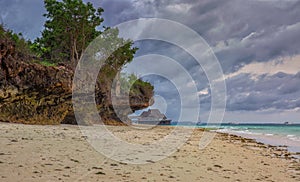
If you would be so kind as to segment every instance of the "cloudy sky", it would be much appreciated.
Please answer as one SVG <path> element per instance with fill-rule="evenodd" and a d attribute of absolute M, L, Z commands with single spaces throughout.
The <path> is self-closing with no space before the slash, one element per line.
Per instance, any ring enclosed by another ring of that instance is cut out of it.
<path fill-rule="evenodd" d="M 300 0 L 294 0 L 163 0 L 90 0 L 94 5 L 103 7 L 105 11 L 104 16 L 106 26 L 112 26 L 130 20 L 141 18 L 162 18 L 172 20 L 184 24 L 198 33 L 211 47 L 219 61 L 225 76 L 214 81 L 225 81 L 227 90 L 226 113 L 223 121 L 254 122 L 300 122 Z M 140 49 L 137 55 L 158 54 L 175 59 L 191 76 L 196 85 L 201 107 L 201 120 L 207 120 L 211 99 L 210 95 L 211 91 L 210 84 L 204 72 L 191 56 L 176 46 L 164 42 L 150 41 L 136 42 Z M 0 0 L 0 20 L 9 28 L 17 32 L 22 32 L 25 37 L 32 39 L 40 35 L 45 19 L 41 16 L 45 12 L 42 0 Z M 157 101 L 157 106 L 166 111 L 168 116 L 177 119 L 180 101 L 177 88 L 189 88 L 189 84 L 174 68 L 173 73 L 180 86 L 176 85 L 161 77 L 149 76 L 144 78 L 154 83 L 156 87 Z M 168 69 L 172 74 L 172 68 L 162 62 L 158 69 Z M 187 100 L 189 96 L 180 96 Z"/>

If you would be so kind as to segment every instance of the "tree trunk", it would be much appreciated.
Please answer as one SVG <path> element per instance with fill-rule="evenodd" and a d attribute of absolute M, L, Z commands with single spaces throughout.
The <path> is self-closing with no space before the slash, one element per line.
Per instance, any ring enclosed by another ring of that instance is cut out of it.
<path fill-rule="evenodd" d="M 74 63 L 75 67 L 76 67 L 76 66 L 79 61 L 79 54 L 77 48 L 77 42 L 75 38 L 74 43 L 74 47 L 75 57 L 76 55 Z"/>
<path fill-rule="evenodd" d="M 74 44 L 75 46 L 73 36 L 71 36 L 71 58 L 70 59 L 71 63 L 74 67 L 74 69 L 76 65 L 74 64 L 75 62 L 74 58 L 75 56 L 75 48 Z"/>
<path fill-rule="evenodd" d="M 120 72 L 118 71 L 115 78 L 116 78 L 116 85 L 115 92 L 117 97 L 119 97 L 121 94 L 121 89 L 120 76 Z"/>

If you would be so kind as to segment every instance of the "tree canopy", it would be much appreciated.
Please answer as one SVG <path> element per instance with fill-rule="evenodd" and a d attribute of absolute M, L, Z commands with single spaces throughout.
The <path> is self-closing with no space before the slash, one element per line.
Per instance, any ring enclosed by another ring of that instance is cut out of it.
<path fill-rule="evenodd" d="M 45 0 L 44 2 L 47 13 L 43 15 L 47 19 L 44 26 L 45 28 L 42 33 L 42 37 L 36 40 L 37 45 L 44 49 L 40 49 L 42 57 L 53 62 L 64 62 L 68 61 L 73 64 L 77 63 L 84 50 L 91 41 L 102 33 L 95 28 L 103 22 L 103 18 L 101 17 L 103 10 L 102 8 L 95 9 L 91 3 L 85 3 L 81 0 L 64 0 L 60 1 L 54 0 Z"/>
<path fill-rule="evenodd" d="M 62 62 L 76 66 L 81 58 L 85 50 L 92 41 L 97 40 L 95 48 L 99 48 L 100 43 L 105 50 L 94 50 L 94 54 L 102 51 L 110 54 L 105 61 L 99 74 L 99 81 L 106 93 L 110 92 L 112 82 L 115 77 L 120 78 L 119 72 L 123 66 L 132 61 L 137 50 L 137 48 L 133 47 L 133 42 L 119 37 L 119 30 L 108 27 L 103 27 L 104 31 L 96 30 L 103 22 L 102 14 L 104 10 L 101 8 L 95 9 L 91 3 L 85 3 L 81 0 L 64 0 L 60 1 L 56 0 L 44 0 L 45 8 L 47 12 L 44 14 L 46 20 L 42 34 L 42 37 L 37 39 L 30 47 L 37 52 L 43 60 L 50 62 Z M 117 93 L 120 94 L 120 83 L 118 80 Z"/>

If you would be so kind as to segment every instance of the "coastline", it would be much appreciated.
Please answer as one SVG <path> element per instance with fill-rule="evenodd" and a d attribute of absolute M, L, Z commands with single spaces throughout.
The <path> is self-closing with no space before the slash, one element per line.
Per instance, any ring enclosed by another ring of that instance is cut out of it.
<path fill-rule="evenodd" d="M 290 152 L 295 154 L 300 152 L 300 125 L 298 124 L 289 125 L 277 124 L 236 124 L 232 125 L 228 124 L 225 124 L 220 127 L 215 129 L 218 132 L 223 133 L 227 133 L 247 138 L 256 140 L 258 142 L 263 143 L 269 145 L 276 146 L 281 148 L 284 147 Z"/>
<path fill-rule="evenodd" d="M 0 149 L 0 177 L 1 181 L 40 181 L 42 180 L 55 181 L 139 181 L 143 180 L 156 181 L 245 181 L 300 181 L 300 164 L 299 159 L 293 158 L 292 154 L 285 149 L 257 142 L 254 140 L 241 137 L 235 135 L 218 133 L 211 143 L 204 150 L 199 150 L 199 140 L 203 133 L 204 129 L 195 129 L 192 135 L 184 146 L 168 157 L 158 162 L 141 165 L 134 165 L 116 162 L 107 158 L 100 154 L 87 142 L 77 126 L 66 125 L 54 126 L 22 125 L 23 124 L 0 123 L 0 134 L 1 138 Z M 164 126 L 158 126 L 150 130 L 135 130 L 131 128 L 123 126 L 106 126 L 110 131 L 120 138 L 132 142 L 145 144 L 159 139 L 165 136 L 172 130 L 172 127 Z"/>
<path fill-rule="evenodd" d="M 249 139 L 251 139 L 257 142 L 258 143 L 263 143 L 263 144 L 275 147 L 286 150 L 290 153 L 297 158 L 300 158 L 300 147 L 298 142 L 296 141 L 291 141 L 281 136 L 277 136 L 266 134 L 248 134 L 244 133 L 234 132 L 227 131 L 227 132 L 220 130 L 216 130 L 216 132 L 225 134 L 229 134 L 244 138 Z"/>

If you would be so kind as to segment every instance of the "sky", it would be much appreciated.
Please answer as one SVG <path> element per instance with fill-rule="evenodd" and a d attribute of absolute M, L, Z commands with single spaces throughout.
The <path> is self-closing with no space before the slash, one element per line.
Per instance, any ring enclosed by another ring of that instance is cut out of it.
<path fill-rule="evenodd" d="M 90 0 L 96 7 L 100 6 L 104 8 L 104 26 L 113 26 L 126 21 L 141 18 L 163 18 L 178 22 L 197 32 L 210 46 L 218 59 L 224 74 L 218 81 L 226 80 L 226 111 L 223 122 L 296 122 L 300 123 L 300 0 L 294 0 L 162 0 Z M 211 105 L 211 91 L 210 84 L 201 66 L 196 64 L 195 59 L 176 46 L 163 42 L 150 40 L 135 43 L 140 49 L 136 55 L 157 54 L 172 58 L 184 67 L 191 76 L 197 88 L 201 113 L 200 117 L 203 122 L 207 120 Z M 22 32 L 25 38 L 33 39 L 40 36 L 45 19 L 41 16 L 45 13 L 42 0 L 0 0 L 0 21 L 8 28 L 18 32 Z M 154 84 L 157 102 L 155 106 L 166 112 L 167 116 L 176 120 L 180 107 L 178 88 L 189 88 L 189 83 L 179 74 L 165 63 L 160 63 L 159 69 L 167 70 L 177 79 L 180 86 L 175 85 L 166 79 L 158 76 L 147 76 L 143 78 Z M 189 96 L 184 94 L 183 98 L 188 102 Z"/>

